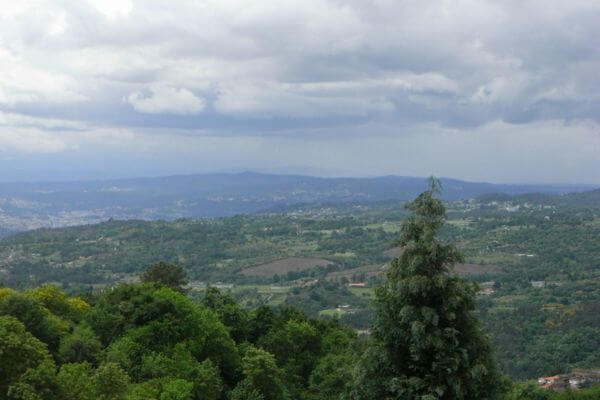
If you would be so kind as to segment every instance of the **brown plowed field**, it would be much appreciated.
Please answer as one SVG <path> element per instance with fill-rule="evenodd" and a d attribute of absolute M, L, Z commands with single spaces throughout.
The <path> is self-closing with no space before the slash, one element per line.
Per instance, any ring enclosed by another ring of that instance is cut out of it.
<path fill-rule="evenodd" d="M 284 275 L 292 271 L 300 271 L 320 266 L 326 266 L 334 263 L 326 259 L 295 257 L 288 258 L 277 260 L 271 262 L 250 267 L 238 272 L 241 274 L 247 276 L 272 276 L 276 274 L 280 275 Z"/>

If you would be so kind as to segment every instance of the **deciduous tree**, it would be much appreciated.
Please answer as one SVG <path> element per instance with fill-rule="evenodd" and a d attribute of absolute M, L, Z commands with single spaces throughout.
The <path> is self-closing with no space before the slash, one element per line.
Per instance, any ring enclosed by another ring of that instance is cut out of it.
<path fill-rule="evenodd" d="M 11 316 L 0 316 L 0 399 L 6 395 L 8 387 L 18 381 L 24 373 L 41 365 L 45 360 L 49 360 L 50 356 L 44 343 L 43 343 L 26 330 L 24 324 Z"/>
<path fill-rule="evenodd" d="M 142 274 L 141 279 L 144 282 L 151 282 L 161 284 L 171 288 L 180 292 L 184 291 L 183 287 L 188 283 L 186 271 L 181 267 L 163 262 L 159 262 L 151 266 Z"/>

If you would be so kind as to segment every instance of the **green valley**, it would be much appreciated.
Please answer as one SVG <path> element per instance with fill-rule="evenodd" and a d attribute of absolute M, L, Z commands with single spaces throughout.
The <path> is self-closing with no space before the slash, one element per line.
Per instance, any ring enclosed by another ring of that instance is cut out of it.
<path fill-rule="evenodd" d="M 371 321 L 372 288 L 379 284 L 391 260 L 402 253 L 395 243 L 407 212 L 399 201 L 298 207 L 292 206 L 274 213 L 198 220 L 154 221 L 108 221 L 99 224 L 57 229 L 43 229 L 5 238 L 0 241 L 0 280 L 9 287 L 26 288 L 53 282 L 69 293 L 97 292 L 121 282 L 135 282 L 147 266 L 160 261 L 182 266 L 190 279 L 190 296 L 200 298 L 208 285 L 227 291 L 246 307 L 294 305 L 312 316 L 335 317 L 361 331 L 366 331 Z M 475 200 L 446 202 L 448 221 L 440 233 L 441 240 L 455 243 L 465 256 L 465 263 L 455 266 L 455 272 L 479 284 L 478 314 L 491 334 L 501 368 L 506 374 L 522 379 L 563 372 L 579 367 L 587 368 L 600 366 L 600 318 L 595 311 L 600 307 L 600 249 L 597 245 L 600 237 L 600 209 L 592 207 L 582 199 L 586 194 L 537 199 L 530 196 L 486 196 Z"/>

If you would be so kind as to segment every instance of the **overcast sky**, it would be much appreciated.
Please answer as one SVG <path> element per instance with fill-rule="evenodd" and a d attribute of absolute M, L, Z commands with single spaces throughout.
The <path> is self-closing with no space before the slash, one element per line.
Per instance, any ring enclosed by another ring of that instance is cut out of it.
<path fill-rule="evenodd" d="M 18 0 L 0 0 L 0 180 L 101 178 L 252 169 L 262 171 L 324 175 L 372 176 L 379 175 L 443 176 L 497 182 L 531 182 L 600 183 L 600 0 L 475 0 L 471 1 L 327 0 L 145 0 Z"/>

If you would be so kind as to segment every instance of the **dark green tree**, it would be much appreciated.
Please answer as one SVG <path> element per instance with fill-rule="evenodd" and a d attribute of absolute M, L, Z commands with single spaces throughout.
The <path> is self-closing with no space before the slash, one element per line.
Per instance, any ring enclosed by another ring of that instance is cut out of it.
<path fill-rule="evenodd" d="M 26 330 L 24 324 L 11 316 L 0 316 L 0 399 L 5 398 L 9 386 L 17 383 L 24 373 L 30 370 L 34 369 L 42 364 L 50 358 L 46 345 L 36 338 Z"/>
<path fill-rule="evenodd" d="M 141 279 L 144 282 L 150 282 L 160 284 L 171 288 L 180 292 L 184 291 L 183 287 L 188 283 L 186 271 L 182 267 L 166 263 L 161 261 L 151 266 L 142 274 Z"/>
<path fill-rule="evenodd" d="M 553 397 L 551 391 L 541 388 L 534 382 L 516 383 L 505 396 L 504 400 L 549 400 Z"/>
<path fill-rule="evenodd" d="M 96 358 L 101 349 L 101 343 L 91 328 L 85 324 L 81 324 L 74 329 L 73 333 L 63 338 L 61 341 L 59 349 L 59 357 L 61 361 L 68 363 L 80 363 L 86 361 L 93 363 L 96 363 Z"/>
<path fill-rule="evenodd" d="M 285 400 L 289 398 L 287 391 L 282 381 L 282 372 L 277 366 L 276 361 L 274 356 L 266 351 L 253 347 L 249 347 L 242 361 L 245 379 L 241 384 L 239 391 L 248 394 L 253 392 L 253 397 L 258 398 L 257 393 L 263 396 L 265 400 Z"/>
<path fill-rule="evenodd" d="M 264 400 L 265 398 L 257 389 L 253 388 L 251 384 L 246 380 L 239 383 L 230 393 L 229 400 Z"/>
<path fill-rule="evenodd" d="M 57 385 L 55 366 L 51 359 L 46 359 L 36 367 L 28 369 L 19 379 L 15 384 L 9 387 L 7 398 L 11 400 L 52 400 L 57 398 L 56 394 L 59 392 Z M 86 400 L 80 398 L 76 400 Z M 61 399 L 66 399 L 61 396 Z"/>
<path fill-rule="evenodd" d="M 476 288 L 455 275 L 451 274 L 452 266 L 464 259 L 453 245 L 441 243 L 436 239 L 436 235 L 445 222 L 445 209 L 441 201 L 435 197 L 440 187 L 438 181 L 432 178 L 430 188 L 406 206 L 413 213 L 403 225 L 398 245 L 403 248 L 402 254 L 391 263 L 385 283 L 377 289 L 375 302 L 376 314 L 369 347 L 359 366 L 352 397 L 356 399 L 401 399 L 405 400 L 470 399 L 490 399 L 496 397 L 500 378 L 492 358 L 489 342 L 474 314 Z"/>
<path fill-rule="evenodd" d="M 208 287 L 205 291 L 202 300 L 202 305 L 212 310 L 218 315 L 220 320 L 228 329 L 232 338 L 237 342 L 241 342 L 247 340 L 249 332 L 249 319 L 248 312 L 241 307 L 230 295 L 221 293 L 218 288 Z"/>
<path fill-rule="evenodd" d="M 310 379 L 310 391 L 324 400 L 335 399 L 339 399 L 339 395 L 345 391 L 350 382 L 352 382 L 352 365 L 354 361 L 350 352 L 346 352 L 338 354 L 328 354 L 321 359 L 311 374 Z"/>

